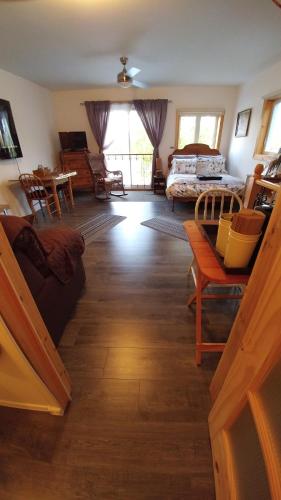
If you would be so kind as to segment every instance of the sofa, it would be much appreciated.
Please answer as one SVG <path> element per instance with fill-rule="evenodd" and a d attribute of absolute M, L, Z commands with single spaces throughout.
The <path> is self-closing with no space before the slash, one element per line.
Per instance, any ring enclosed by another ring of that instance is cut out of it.
<path fill-rule="evenodd" d="M 0 216 L 1 222 L 22 272 L 43 319 L 56 347 L 66 325 L 80 296 L 85 283 L 85 273 L 82 258 L 85 246 L 83 238 L 79 232 L 67 227 L 53 228 L 36 231 L 30 223 L 24 218 L 12 216 Z"/>

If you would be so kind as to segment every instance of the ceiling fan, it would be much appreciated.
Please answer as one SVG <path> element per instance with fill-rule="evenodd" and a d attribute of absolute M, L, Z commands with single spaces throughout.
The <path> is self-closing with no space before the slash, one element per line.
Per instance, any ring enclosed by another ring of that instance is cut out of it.
<path fill-rule="evenodd" d="M 128 61 L 127 57 L 122 56 L 121 58 L 120 56 L 120 61 L 123 66 L 123 68 L 121 72 L 117 74 L 117 82 L 120 87 L 127 88 L 132 86 L 134 87 L 143 88 L 147 88 L 146 84 L 136 80 L 134 78 L 141 70 L 137 68 L 133 67 L 128 70 L 127 71 L 126 65 Z"/>

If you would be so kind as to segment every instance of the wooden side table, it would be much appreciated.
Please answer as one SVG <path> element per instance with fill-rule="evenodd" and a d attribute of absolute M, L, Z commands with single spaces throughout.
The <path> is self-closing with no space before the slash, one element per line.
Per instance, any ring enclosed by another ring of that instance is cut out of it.
<path fill-rule="evenodd" d="M 157 174 L 153 176 L 153 182 L 154 194 L 157 194 L 155 193 L 160 192 L 165 193 L 166 187 L 166 179 L 164 176 L 164 175 Z"/>
<path fill-rule="evenodd" d="M 202 352 L 222 352 L 226 343 L 208 343 L 203 341 L 202 334 L 202 304 L 203 300 L 210 300 L 215 299 L 219 300 L 232 299 L 239 299 L 243 296 L 239 294 L 229 294 L 225 295 L 211 294 L 204 294 L 204 289 L 211 283 L 215 283 L 223 285 L 246 285 L 249 279 L 249 274 L 242 275 L 226 273 L 215 256 L 210 244 L 208 240 L 203 235 L 198 225 L 201 221 L 185 221 L 184 226 L 189 242 L 193 252 L 196 266 L 196 274 L 194 278 L 196 290 L 188 299 L 188 306 L 196 302 L 196 349 L 195 360 L 197 365 L 201 365 Z M 218 221 L 208 221 L 208 224 L 218 224 Z"/>

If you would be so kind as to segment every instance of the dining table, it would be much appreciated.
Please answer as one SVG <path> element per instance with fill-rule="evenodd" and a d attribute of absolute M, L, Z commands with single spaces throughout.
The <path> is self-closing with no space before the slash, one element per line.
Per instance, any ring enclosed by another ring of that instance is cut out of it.
<path fill-rule="evenodd" d="M 72 187 L 72 183 L 71 178 L 77 175 L 77 171 L 61 172 L 51 171 L 47 173 L 44 173 L 44 175 L 40 175 L 36 174 L 40 179 L 43 185 L 51 190 L 54 200 L 57 216 L 61 219 L 62 212 L 59 198 L 58 193 L 58 187 L 64 184 L 67 184 L 66 188 L 69 202 L 71 209 L 75 207 Z M 10 179 L 9 182 L 14 184 L 19 182 L 19 179 Z"/>
<path fill-rule="evenodd" d="M 50 189 L 52 193 L 58 217 L 61 217 L 61 207 L 58 194 L 57 187 L 67 183 L 67 192 L 69 201 L 71 208 L 74 208 L 74 201 L 71 178 L 77 175 L 77 171 L 70 171 L 72 172 L 54 173 L 46 174 L 39 177 L 41 181 L 45 187 Z"/>

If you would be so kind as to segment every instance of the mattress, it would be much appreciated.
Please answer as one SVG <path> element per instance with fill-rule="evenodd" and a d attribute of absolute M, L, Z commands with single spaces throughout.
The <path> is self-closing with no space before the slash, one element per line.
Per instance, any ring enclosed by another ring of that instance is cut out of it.
<path fill-rule="evenodd" d="M 166 195 L 168 199 L 172 199 L 173 197 L 182 198 L 190 198 L 188 197 L 196 198 L 203 192 L 209 189 L 213 189 L 217 187 L 229 189 L 239 195 L 243 195 L 245 184 L 240 178 L 234 177 L 228 174 L 217 174 L 222 176 L 222 180 L 211 180 L 199 181 L 196 174 L 178 174 L 170 173 L 167 178 L 167 182 Z"/>

